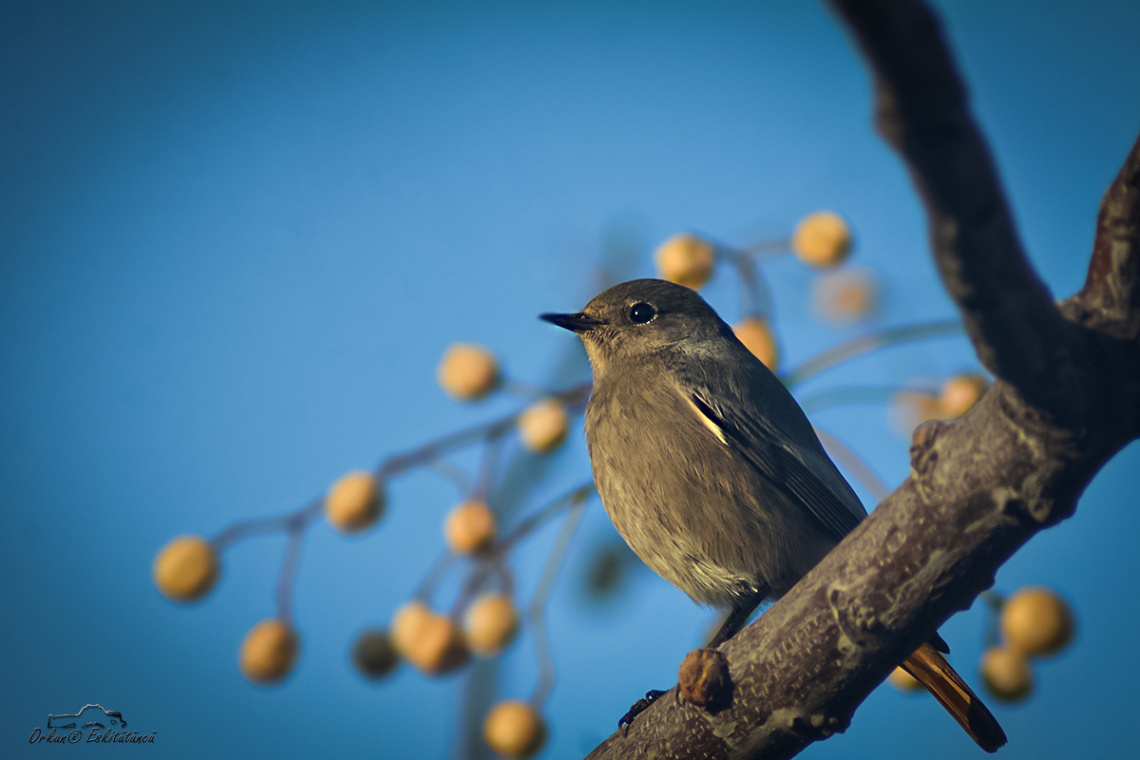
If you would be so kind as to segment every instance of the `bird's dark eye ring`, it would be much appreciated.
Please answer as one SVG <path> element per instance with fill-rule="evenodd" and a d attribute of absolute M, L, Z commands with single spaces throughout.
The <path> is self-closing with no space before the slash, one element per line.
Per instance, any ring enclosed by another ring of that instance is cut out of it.
<path fill-rule="evenodd" d="M 644 324 L 649 322 L 656 318 L 657 314 L 656 309 L 650 304 L 643 302 L 638 302 L 630 307 L 629 314 L 631 321 L 637 324 Z"/>

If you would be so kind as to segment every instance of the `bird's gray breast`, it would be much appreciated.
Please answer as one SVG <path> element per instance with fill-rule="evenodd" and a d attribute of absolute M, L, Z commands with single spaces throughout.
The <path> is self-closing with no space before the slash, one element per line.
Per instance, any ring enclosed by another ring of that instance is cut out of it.
<path fill-rule="evenodd" d="M 616 382 L 597 381 L 586 414 L 586 432 L 595 481 L 606 510 L 619 533 L 646 564 L 697 601 L 718 606 L 730 606 L 735 599 L 761 589 L 774 589 L 781 594 L 834 543 L 821 536 L 804 513 L 774 484 L 760 475 L 735 448 L 736 443 L 719 435 L 666 372 L 647 364 Z"/>

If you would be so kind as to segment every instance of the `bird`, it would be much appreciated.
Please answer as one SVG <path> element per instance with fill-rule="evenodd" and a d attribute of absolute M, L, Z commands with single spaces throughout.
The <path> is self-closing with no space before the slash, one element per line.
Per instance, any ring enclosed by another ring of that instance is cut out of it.
<path fill-rule="evenodd" d="M 612 286 L 594 298 L 578 313 L 543 313 L 540 318 L 579 335 L 591 364 L 593 382 L 585 416 L 585 432 L 595 485 L 607 514 L 628 545 L 648 566 L 699 603 L 730 610 L 708 647 L 718 647 L 739 631 L 762 601 L 781 597 L 867 516 L 861 501 L 825 451 L 807 417 L 784 384 L 739 341 L 733 331 L 695 290 L 663 280 L 641 278 Z M 981 748 L 991 753 L 1006 743 L 1006 735 L 991 713 L 945 659 L 946 643 L 936 634 L 901 665 L 924 684 Z M 649 702 L 641 699 L 621 721 L 631 721 Z"/>

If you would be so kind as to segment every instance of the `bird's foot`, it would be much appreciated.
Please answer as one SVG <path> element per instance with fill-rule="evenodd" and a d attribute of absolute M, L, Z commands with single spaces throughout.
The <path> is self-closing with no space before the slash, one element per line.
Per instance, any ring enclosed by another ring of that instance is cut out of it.
<path fill-rule="evenodd" d="M 640 699 L 633 703 L 630 708 L 619 720 L 619 730 L 623 731 L 623 736 L 627 734 L 629 726 L 637 716 L 644 711 L 659 698 L 668 692 L 662 690 L 651 690 L 646 693 L 645 698 Z"/>

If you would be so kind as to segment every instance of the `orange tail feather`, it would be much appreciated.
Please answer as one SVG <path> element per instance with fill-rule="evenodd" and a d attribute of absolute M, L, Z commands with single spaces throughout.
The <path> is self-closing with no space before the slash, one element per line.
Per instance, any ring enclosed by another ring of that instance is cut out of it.
<path fill-rule="evenodd" d="M 973 691 L 968 687 L 943 656 L 929 644 L 924 644 L 902 663 L 902 667 L 924 685 L 982 749 L 992 753 L 1007 743 L 1006 735 L 997 721 Z"/>

